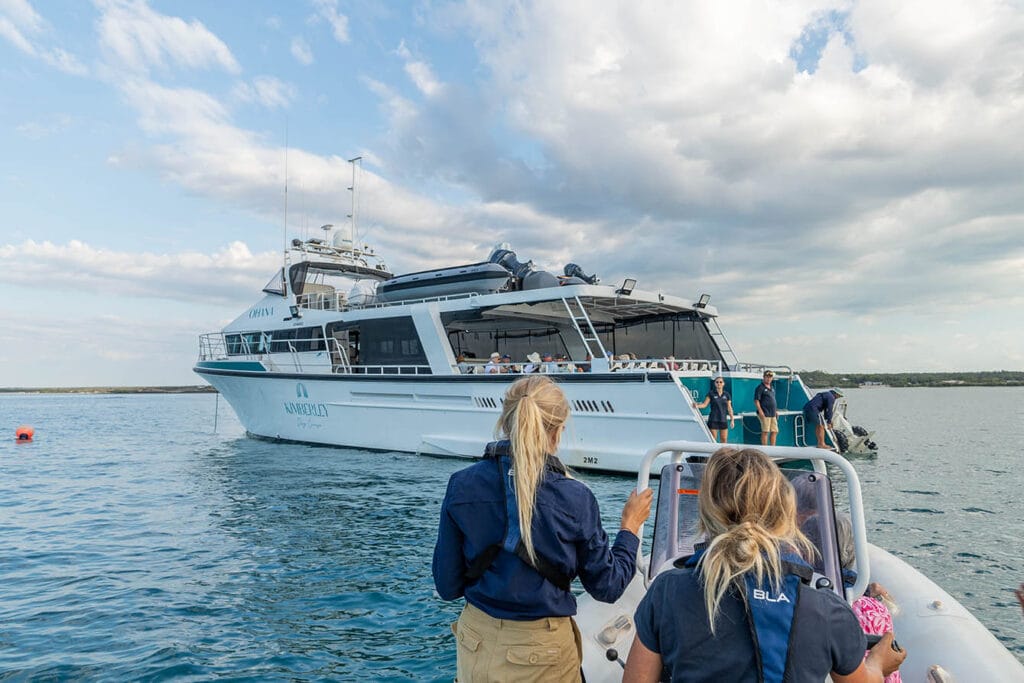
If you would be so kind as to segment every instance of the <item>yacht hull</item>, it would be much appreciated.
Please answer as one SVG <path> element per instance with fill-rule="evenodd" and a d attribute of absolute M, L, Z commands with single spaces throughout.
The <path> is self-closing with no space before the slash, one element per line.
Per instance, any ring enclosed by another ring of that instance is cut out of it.
<path fill-rule="evenodd" d="M 478 457 L 493 436 L 504 392 L 517 375 L 432 376 L 428 375 L 396 375 L 389 377 L 365 375 L 317 375 L 262 372 L 218 368 L 211 362 L 195 369 L 225 397 L 246 430 L 256 436 L 329 445 L 463 457 Z M 643 451 L 641 444 L 670 439 L 710 440 L 707 429 L 677 381 L 668 372 L 550 375 L 563 388 L 571 407 L 571 415 L 558 455 L 569 467 L 635 474 Z"/>

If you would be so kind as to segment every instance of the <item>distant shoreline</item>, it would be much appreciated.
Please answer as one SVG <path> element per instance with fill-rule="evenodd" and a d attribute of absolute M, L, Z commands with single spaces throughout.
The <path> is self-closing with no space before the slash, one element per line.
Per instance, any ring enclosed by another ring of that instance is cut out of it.
<path fill-rule="evenodd" d="M 856 388 L 866 384 L 865 388 L 906 388 L 921 387 L 940 388 L 973 386 L 978 387 L 991 387 L 1024 386 L 1024 372 L 1020 371 L 901 373 L 865 373 L 861 372 L 829 373 L 818 371 L 800 371 L 799 373 L 805 384 L 815 387 L 827 387 Z"/>
<path fill-rule="evenodd" d="M 181 394 L 204 393 L 217 393 L 211 385 L 186 385 L 184 386 L 153 386 L 131 387 L 113 387 L 109 386 L 97 387 L 60 387 L 38 388 L 0 387 L 0 393 L 30 393 L 63 394 L 71 393 L 78 394 Z"/>

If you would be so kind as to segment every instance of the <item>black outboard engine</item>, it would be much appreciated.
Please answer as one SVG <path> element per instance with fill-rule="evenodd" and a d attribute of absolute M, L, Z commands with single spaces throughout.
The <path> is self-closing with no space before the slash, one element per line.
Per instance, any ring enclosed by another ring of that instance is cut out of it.
<path fill-rule="evenodd" d="M 512 250 L 498 248 L 494 250 L 489 259 L 490 262 L 503 266 L 521 281 L 528 275 L 535 270 L 532 260 L 525 263 L 518 261 L 516 254 Z"/>
<path fill-rule="evenodd" d="M 574 263 L 569 263 L 564 266 L 563 272 L 566 277 L 579 279 L 584 283 L 594 285 L 599 284 L 599 278 L 595 275 L 587 275 L 580 266 Z"/>
<path fill-rule="evenodd" d="M 525 263 L 520 262 L 514 252 L 508 249 L 496 248 L 489 257 L 489 262 L 500 265 L 513 273 L 519 284 L 519 290 L 531 290 L 558 287 L 561 283 L 557 277 L 546 271 L 537 271 L 532 260 Z"/>

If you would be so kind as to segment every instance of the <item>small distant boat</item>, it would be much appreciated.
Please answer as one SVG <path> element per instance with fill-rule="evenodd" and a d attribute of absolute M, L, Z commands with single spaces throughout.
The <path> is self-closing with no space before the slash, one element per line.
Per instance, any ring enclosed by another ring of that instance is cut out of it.
<path fill-rule="evenodd" d="M 1024 681 L 1024 665 L 952 596 L 907 563 L 867 541 L 860 483 L 854 467 L 839 455 L 816 448 L 759 447 L 779 463 L 790 479 L 816 477 L 813 485 L 818 492 L 815 510 L 801 509 L 818 517 L 820 565 L 811 584 L 820 590 L 833 590 L 849 601 L 862 594 L 869 582 L 881 583 L 901 608 L 893 615 L 895 637 L 909 654 L 900 669 L 903 681 L 936 680 L 937 671 L 955 677 L 955 681 Z M 702 459 L 718 448 L 714 444 L 680 441 L 661 443 L 649 450 L 638 467 L 637 490 L 647 489 L 652 473 L 660 473 L 650 553 L 639 558 L 637 574 L 622 597 L 614 604 L 599 603 L 588 594 L 579 595 L 576 621 L 582 634 L 584 675 L 589 683 L 620 681 L 636 631 L 632 616 L 655 576 L 674 567 L 675 562 L 694 553 L 694 545 L 707 539 L 696 535 L 696 497 L 685 493 L 699 488 L 704 466 Z M 836 543 L 834 499 L 826 463 L 845 478 L 856 553 L 856 585 L 844 590 Z M 786 469 L 785 460 L 811 460 L 815 470 Z M 662 467 L 666 455 L 671 461 Z"/>
<path fill-rule="evenodd" d="M 859 384 L 859 388 L 886 388 L 889 386 L 883 382 L 873 381 L 866 381 Z"/>

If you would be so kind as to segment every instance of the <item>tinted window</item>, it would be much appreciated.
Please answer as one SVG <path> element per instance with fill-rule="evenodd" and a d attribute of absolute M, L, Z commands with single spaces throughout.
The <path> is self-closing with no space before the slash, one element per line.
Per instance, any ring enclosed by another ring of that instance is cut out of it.
<path fill-rule="evenodd" d="M 325 349 L 322 327 L 314 327 L 294 328 L 282 330 L 276 330 L 271 333 L 270 351 L 274 353 L 318 351 Z"/>
<path fill-rule="evenodd" d="M 360 323 L 360 359 L 363 365 L 427 365 L 427 360 L 422 348 L 411 316 L 376 320 L 365 320 Z"/>

